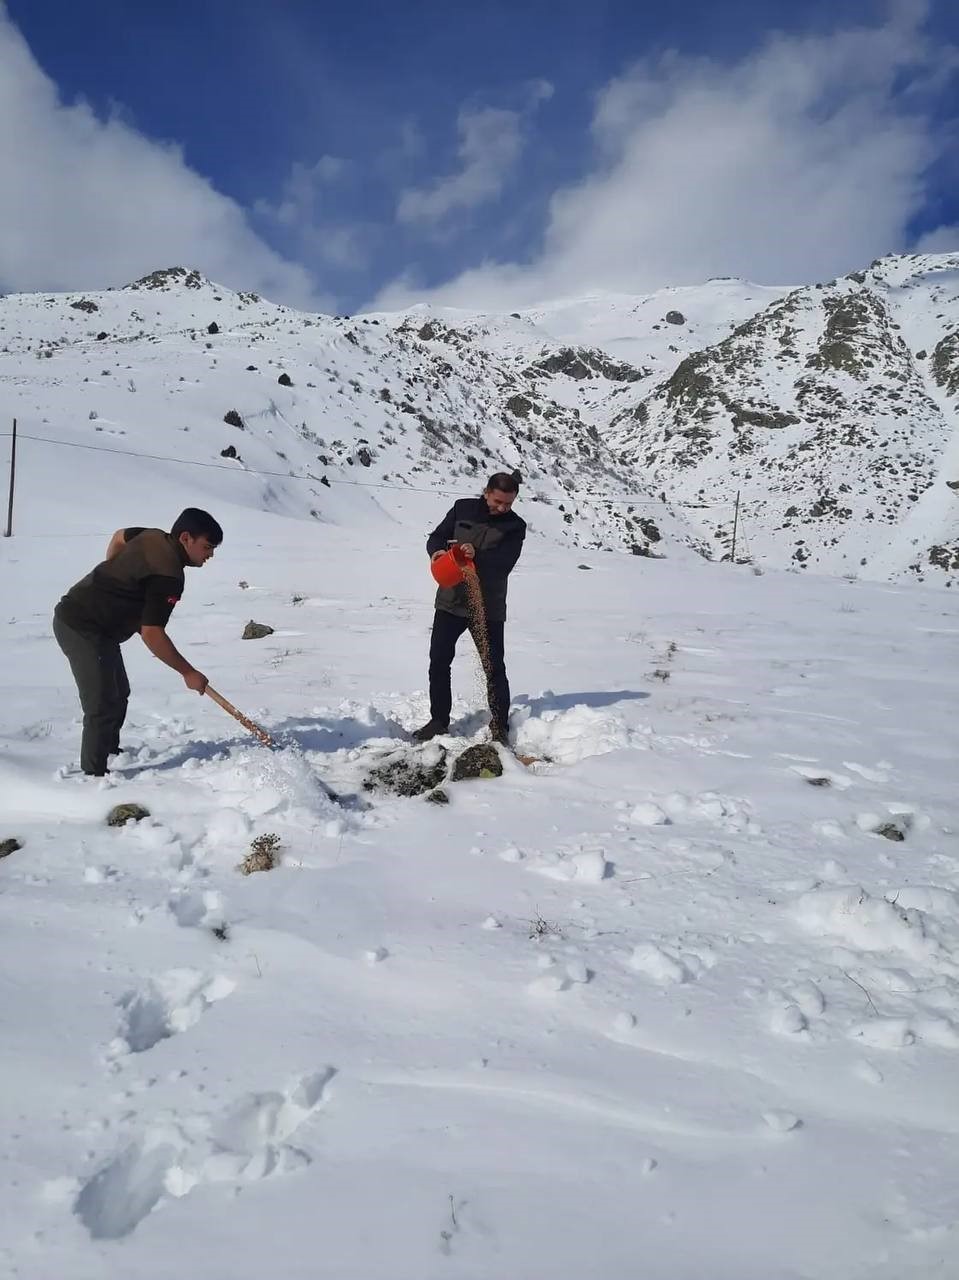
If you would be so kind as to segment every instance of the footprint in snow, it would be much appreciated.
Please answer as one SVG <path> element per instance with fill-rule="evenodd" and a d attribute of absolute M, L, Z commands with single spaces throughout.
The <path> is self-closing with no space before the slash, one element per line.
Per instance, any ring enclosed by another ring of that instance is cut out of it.
<path fill-rule="evenodd" d="M 120 1151 L 82 1184 L 73 1204 L 74 1211 L 93 1239 L 119 1239 L 129 1235 L 162 1200 L 182 1197 L 204 1183 L 243 1184 L 294 1171 L 310 1164 L 310 1156 L 287 1142 L 326 1100 L 326 1087 L 336 1071 L 329 1066 L 301 1078 L 287 1091 L 248 1095 L 211 1120 L 192 1120 L 188 1129 L 175 1125 L 156 1127 Z"/>
<path fill-rule="evenodd" d="M 181 927 L 204 928 L 214 930 L 225 928 L 225 919 L 222 895 L 214 890 L 200 890 L 192 888 L 183 888 L 175 891 L 168 900 L 169 909 Z"/>
<path fill-rule="evenodd" d="M 128 992 L 119 1003 L 122 1013 L 119 1034 L 110 1045 L 109 1056 L 115 1059 L 125 1055 L 145 1052 L 160 1042 L 195 1025 L 210 1006 L 233 992 L 236 983 L 222 975 L 209 977 L 193 969 L 175 969 L 151 980 L 142 987 Z"/>
<path fill-rule="evenodd" d="M 791 1112 L 780 1110 L 770 1110 L 763 1113 L 762 1118 L 765 1123 L 773 1132 L 784 1133 L 793 1131 L 801 1127 L 803 1122 L 800 1117 Z"/>
<path fill-rule="evenodd" d="M 810 1022 L 821 1016 L 825 1009 L 825 1000 L 818 986 L 810 980 L 803 980 L 787 990 L 769 992 L 770 1011 L 769 1022 L 770 1029 L 776 1034 L 806 1038 Z"/>

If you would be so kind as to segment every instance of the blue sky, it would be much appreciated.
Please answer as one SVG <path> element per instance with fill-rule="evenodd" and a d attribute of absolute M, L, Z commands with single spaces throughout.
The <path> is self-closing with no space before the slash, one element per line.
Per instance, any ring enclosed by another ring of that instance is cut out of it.
<path fill-rule="evenodd" d="M 29 191 L 0 217 L 0 288 L 97 287 L 183 260 L 235 287 L 251 287 L 305 305 L 348 311 L 377 300 L 398 305 L 423 296 L 464 305 L 509 306 L 599 288 L 643 289 L 728 273 L 787 284 L 848 270 L 892 249 L 959 247 L 959 165 L 957 161 L 959 6 L 952 0 L 765 0 L 684 0 L 683 5 L 620 0 L 506 0 L 332 4 L 294 0 L 88 0 L 0 0 L 0 105 L 22 130 L 0 167 L 18 172 Z"/>

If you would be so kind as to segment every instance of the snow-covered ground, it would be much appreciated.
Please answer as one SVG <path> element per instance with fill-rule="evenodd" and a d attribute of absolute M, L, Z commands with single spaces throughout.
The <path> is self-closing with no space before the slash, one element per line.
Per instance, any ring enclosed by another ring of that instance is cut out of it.
<path fill-rule="evenodd" d="M 219 690 L 278 737 L 271 753 L 132 642 L 125 647 L 134 691 L 123 756 L 108 782 L 87 782 L 69 770 L 79 739 L 74 687 L 48 627 L 56 597 L 98 559 L 113 527 L 174 515 L 193 495 L 164 463 L 137 486 L 130 461 L 93 513 L 59 472 L 44 526 L 0 543 L 4 646 L 0 675 L 0 835 L 24 846 L 0 862 L 0 1097 L 0 1272 L 20 1280 L 254 1280 L 581 1280 L 951 1280 L 958 1273 L 959 841 L 956 834 L 955 593 L 562 548 L 533 535 L 513 579 L 507 639 L 516 747 L 549 761 L 527 768 L 506 756 L 502 778 L 446 784 L 448 806 L 364 791 L 364 775 L 426 716 L 425 669 L 432 596 L 422 538 L 445 504 L 414 493 L 386 513 L 365 501 L 327 525 L 213 502 L 228 538 L 208 567 L 190 573 L 170 634 Z M 465 645 L 455 667 L 454 749 L 482 735 L 481 683 Z M 282 838 L 282 865 L 245 878 L 235 869 L 257 834 Z M 152 816 L 122 829 L 104 825 L 111 805 L 141 802 Z M 276 628 L 266 640 L 239 639 L 249 618 Z"/>

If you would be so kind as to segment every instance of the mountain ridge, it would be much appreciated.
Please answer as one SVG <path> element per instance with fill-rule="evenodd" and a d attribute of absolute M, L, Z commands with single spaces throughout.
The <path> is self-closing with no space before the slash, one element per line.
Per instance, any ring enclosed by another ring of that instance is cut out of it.
<path fill-rule="evenodd" d="M 601 293 L 501 315 L 420 305 L 403 312 L 334 316 L 305 313 L 222 287 L 188 266 L 160 269 L 118 289 L 68 294 L 23 294 L 0 297 L 0 412 L 48 432 L 51 424 L 89 450 L 109 434 L 130 453 L 147 438 L 156 456 L 158 439 L 186 464 L 225 460 L 247 475 L 239 499 L 302 518 L 349 520 L 349 509 L 329 496 L 338 483 L 378 490 L 377 501 L 389 517 L 401 489 L 478 487 L 487 473 L 505 466 L 522 470 L 534 529 L 573 546 L 648 554 L 729 556 L 736 494 L 749 555 L 765 565 L 885 578 L 904 575 L 950 585 L 959 572 L 959 506 L 949 482 L 959 474 L 959 254 L 888 257 L 833 282 L 788 289 L 723 278 L 639 297 Z"/>

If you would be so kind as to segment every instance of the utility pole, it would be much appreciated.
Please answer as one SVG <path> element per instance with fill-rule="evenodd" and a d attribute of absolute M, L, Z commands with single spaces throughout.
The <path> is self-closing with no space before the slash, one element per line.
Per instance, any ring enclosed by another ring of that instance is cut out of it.
<path fill-rule="evenodd" d="M 9 492 L 7 523 L 5 537 L 12 536 L 13 509 L 14 501 L 16 457 L 17 425 L 17 421 L 14 417 L 11 444 Z"/>
<path fill-rule="evenodd" d="M 735 502 L 734 517 L 732 535 L 730 560 L 734 565 L 736 562 L 736 548 L 738 528 L 740 503 L 740 490 L 737 490 Z"/>

